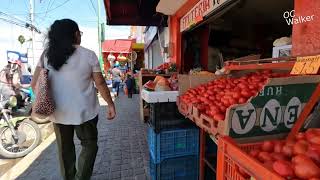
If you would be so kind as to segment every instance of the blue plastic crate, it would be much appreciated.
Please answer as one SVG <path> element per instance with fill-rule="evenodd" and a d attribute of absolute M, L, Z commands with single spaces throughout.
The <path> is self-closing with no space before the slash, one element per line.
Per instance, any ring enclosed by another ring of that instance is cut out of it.
<path fill-rule="evenodd" d="M 159 163 L 163 160 L 168 158 L 172 158 L 191 155 L 198 155 L 199 151 L 199 129 L 195 127 L 189 128 L 165 130 L 164 130 L 157 134 L 156 134 L 152 128 L 148 128 L 148 141 L 150 154 L 155 163 Z"/>
<path fill-rule="evenodd" d="M 150 157 L 150 174 L 151 180 L 198 180 L 199 168 L 199 156 L 185 156 L 181 157 L 168 159 L 163 160 L 161 163 L 155 163 Z"/>

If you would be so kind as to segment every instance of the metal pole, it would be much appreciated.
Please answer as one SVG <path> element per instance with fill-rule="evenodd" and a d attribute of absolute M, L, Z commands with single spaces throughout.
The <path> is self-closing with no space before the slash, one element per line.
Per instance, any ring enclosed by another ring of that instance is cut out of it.
<path fill-rule="evenodd" d="M 101 31 L 100 27 L 101 29 L 100 25 L 101 27 L 100 20 L 100 13 L 101 15 L 100 11 L 101 13 L 100 8 L 100 0 L 97 0 L 98 8 L 98 36 L 99 52 L 99 58 L 100 66 L 103 70 L 103 59 L 102 54 L 101 39 Z"/>
<path fill-rule="evenodd" d="M 35 65 L 35 58 L 34 45 L 35 47 L 34 42 L 34 36 L 35 38 L 34 34 L 35 36 L 34 31 L 34 0 L 29 0 L 30 4 L 30 15 L 31 25 L 32 41 L 32 64 L 33 68 L 31 69 L 34 69 Z"/>

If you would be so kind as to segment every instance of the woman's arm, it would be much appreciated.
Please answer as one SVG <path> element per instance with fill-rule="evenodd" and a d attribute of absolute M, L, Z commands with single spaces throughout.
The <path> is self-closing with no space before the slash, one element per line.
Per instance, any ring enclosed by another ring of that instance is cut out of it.
<path fill-rule="evenodd" d="M 116 113 L 114 104 L 111 97 L 110 92 L 101 72 L 93 72 L 93 74 L 92 76 L 95 83 L 96 87 L 103 98 L 108 104 L 109 111 L 108 114 L 108 119 L 113 119 L 115 117 Z"/>
<path fill-rule="evenodd" d="M 37 66 L 34 73 L 31 83 L 31 87 L 33 91 L 35 90 L 37 81 L 41 70 L 41 68 Z"/>

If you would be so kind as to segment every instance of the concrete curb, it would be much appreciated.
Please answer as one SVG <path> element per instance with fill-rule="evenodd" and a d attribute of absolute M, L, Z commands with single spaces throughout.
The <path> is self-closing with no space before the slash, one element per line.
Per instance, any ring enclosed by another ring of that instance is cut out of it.
<path fill-rule="evenodd" d="M 28 169 L 28 168 L 41 154 L 46 148 L 54 142 L 56 138 L 54 133 L 52 133 L 46 140 L 42 142 L 39 146 L 26 156 L 22 159 L 4 174 L 0 177 L 0 180 L 13 180 L 19 177 L 24 171 Z"/>

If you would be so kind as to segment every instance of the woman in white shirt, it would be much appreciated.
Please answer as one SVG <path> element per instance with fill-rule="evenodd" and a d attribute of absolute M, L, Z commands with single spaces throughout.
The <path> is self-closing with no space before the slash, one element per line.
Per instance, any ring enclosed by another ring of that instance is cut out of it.
<path fill-rule="evenodd" d="M 108 104 L 107 119 L 113 119 L 116 115 L 114 103 L 111 98 L 109 90 L 102 75 L 98 59 L 94 52 L 90 50 L 80 46 L 82 33 L 79 29 L 77 23 L 69 19 L 62 19 L 54 22 L 51 26 L 48 36 L 48 44 L 42 56 L 44 57 L 44 67 L 49 69 L 49 76 L 53 98 L 56 106 L 56 110 L 50 118 L 54 125 L 57 140 L 60 165 L 62 175 L 65 180 L 89 180 L 92 174 L 94 163 L 98 148 L 97 143 L 97 124 L 100 107 L 98 101 L 96 87 L 101 95 Z M 82 149 L 78 162 L 78 165 L 76 169 L 76 157 L 74 141 L 73 142 L 74 132 L 81 141 Z M 34 90 L 39 75 L 41 63 L 39 62 L 34 74 L 33 80 L 31 84 Z"/>

